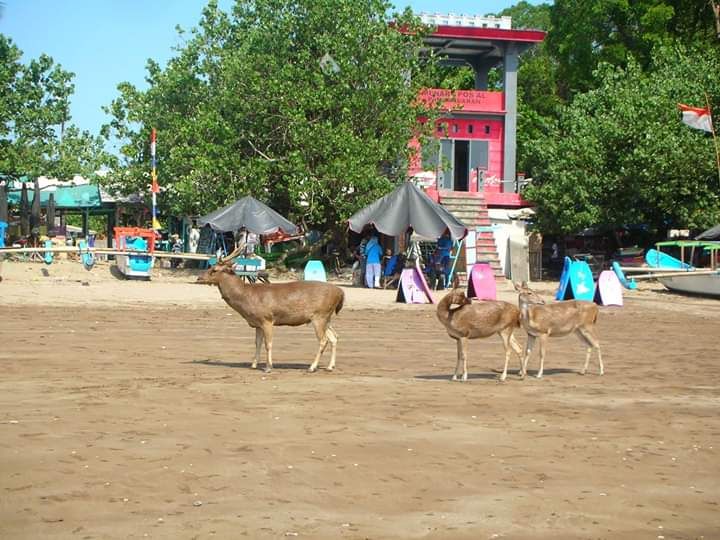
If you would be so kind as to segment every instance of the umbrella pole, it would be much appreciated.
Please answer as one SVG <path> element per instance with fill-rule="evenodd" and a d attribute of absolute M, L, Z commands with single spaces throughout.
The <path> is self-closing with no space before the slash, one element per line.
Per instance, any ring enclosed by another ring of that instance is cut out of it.
<path fill-rule="evenodd" d="M 455 270 L 458 258 L 464 242 L 464 239 L 461 239 L 457 244 L 455 257 L 453 259 L 453 263 L 451 267 L 450 273 L 449 273 L 446 286 L 452 283 L 453 277 Z"/>

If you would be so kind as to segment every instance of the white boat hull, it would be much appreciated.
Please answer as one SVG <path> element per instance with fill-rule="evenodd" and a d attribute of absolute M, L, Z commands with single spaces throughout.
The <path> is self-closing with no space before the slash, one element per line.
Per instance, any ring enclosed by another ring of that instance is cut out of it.
<path fill-rule="evenodd" d="M 688 273 L 684 273 L 677 276 L 657 278 L 667 288 L 673 291 L 708 296 L 716 296 L 720 297 L 720 274 L 707 274 L 694 276 Z"/>

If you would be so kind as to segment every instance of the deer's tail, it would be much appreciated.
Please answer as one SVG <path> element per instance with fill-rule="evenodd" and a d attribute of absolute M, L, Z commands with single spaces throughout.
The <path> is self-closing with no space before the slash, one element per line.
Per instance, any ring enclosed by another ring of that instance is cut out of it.
<path fill-rule="evenodd" d="M 335 314 L 338 314 L 341 310 L 343 308 L 345 295 L 344 291 L 340 290 L 340 297 L 338 302 L 336 305 L 335 310 Z"/>

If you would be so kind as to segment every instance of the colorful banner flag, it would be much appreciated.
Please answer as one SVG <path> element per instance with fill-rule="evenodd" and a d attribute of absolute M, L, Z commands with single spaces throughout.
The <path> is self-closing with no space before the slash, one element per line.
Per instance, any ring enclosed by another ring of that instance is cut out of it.
<path fill-rule="evenodd" d="M 152 169 L 151 172 L 152 184 L 151 188 L 152 196 L 152 227 L 155 231 L 161 229 L 161 225 L 157 217 L 157 194 L 160 190 L 157 178 L 156 146 L 156 129 L 152 127 L 151 134 L 151 143 L 150 147 L 151 159 L 151 165 Z"/>
<path fill-rule="evenodd" d="M 157 181 L 156 158 L 156 129 L 152 127 L 151 136 L 151 143 L 150 148 L 152 173 L 151 171 L 152 182 L 152 186 L 151 191 L 154 193 L 160 193 L 159 185 Z"/>
<path fill-rule="evenodd" d="M 682 122 L 691 127 L 697 129 L 711 133 L 713 132 L 712 121 L 709 108 L 701 108 L 693 107 L 679 103 L 678 106 L 682 114 Z"/>

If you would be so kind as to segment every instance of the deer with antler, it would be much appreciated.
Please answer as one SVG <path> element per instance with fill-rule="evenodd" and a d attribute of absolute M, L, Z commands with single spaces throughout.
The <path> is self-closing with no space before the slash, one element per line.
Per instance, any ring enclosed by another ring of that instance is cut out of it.
<path fill-rule="evenodd" d="M 604 370 L 600 345 L 595 332 L 595 327 L 600 309 L 595 303 L 587 301 L 569 300 L 547 304 L 537 293 L 528 287 L 527 283 L 513 284 L 519 295 L 520 322 L 527 333 L 527 340 L 523 360 L 523 371 L 525 371 L 536 340 L 540 341 L 540 365 L 536 377 L 542 379 L 544 366 L 546 344 L 549 337 L 561 337 L 574 332 L 581 341 L 587 345 L 585 364 L 580 372 L 583 376 L 587 370 L 592 351 L 596 349 L 599 366 L 599 374 L 603 376 Z"/>
<path fill-rule="evenodd" d="M 449 336 L 455 340 L 457 345 L 457 360 L 455 372 L 451 380 L 459 380 L 466 381 L 468 376 L 467 367 L 467 355 L 468 339 L 485 338 L 497 334 L 502 338 L 505 352 L 505 362 L 503 371 L 499 378 L 500 382 L 506 379 L 511 347 L 521 360 L 520 367 L 520 377 L 524 378 L 524 367 L 522 363 L 521 350 L 512 333 L 519 327 L 519 311 L 517 307 L 507 302 L 487 300 L 472 302 L 459 287 L 459 282 L 456 277 L 453 283 L 453 289 L 442 298 L 438 304 L 436 313 L 438 318 L 446 329 Z M 462 375 L 459 374 L 462 366 Z"/>
<path fill-rule="evenodd" d="M 313 324 L 319 343 L 318 349 L 313 362 L 309 367 L 310 372 L 316 371 L 321 356 L 329 343 L 331 347 L 331 357 L 326 369 L 331 372 L 335 367 L 338 336 L 331 324 L 331 317 L 342 309 L 344 300 L 344 292 L 339 287 L 323 282 L 305 281 L 282 283 L 246 283 L 234 273 L 232 266 L 233 259 L 241 249 L 237 249 L 201 275 L 197 281 L 201 283 L 218 286 L 221 295 L 227 304 L 240 314 L 255 331 L 255 354 L 251 368 L 256 369 L 261 353 L 261 349 L 264 343 L 267 355 L 266 372 L 272 371 L 272 346 L 273 330 L 275 326 L 298 326 L 306 324 Z"/>

